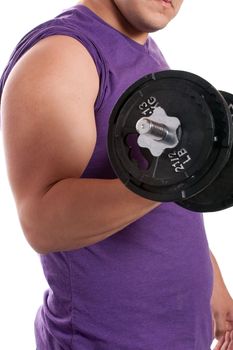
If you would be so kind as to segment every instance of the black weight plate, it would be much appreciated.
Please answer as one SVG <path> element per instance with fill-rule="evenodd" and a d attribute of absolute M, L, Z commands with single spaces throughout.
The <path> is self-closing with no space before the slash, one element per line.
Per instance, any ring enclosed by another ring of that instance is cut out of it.
<path fill-rule="evenodd" d="M 212 212 L 221 210 L 226 209 L 233 206 L 233 150 L 232 148 L 230 157 L 227 163 L 221 172 L 215 180 L 203 191 L 193 197 L 186 200 L 178 204 L 185 208 L 193 211 L 206 212 Z M 233 122 L 233 95 L 223 91 L 220 92 L 227 102 L 231 116 Z"/>
<path fill-rule="evenodd" d="M 203 79 L 191 73 L 170 70 L 148 75 L 139 80 L 126 90 L 113 109 L 109 122 L 108 145 L 109 158 L 116 174 L 129 189 L 146 198 L 159 201 L 170 201 L 188 198 L 198 193 L 206 187 L 215 179 L 229 158 L 231 142 L 230 133 L 230 122 L 227 118 L 228 109 L 226 103 L 221 95 L 213 86 Z M 152 115 L 154 108 L 159 105 L 166 111 L 167 115 L 178 117 L 181 123 L 182 133 L 179 144 L 173 149 L 168 149 L 158 158 L 152 156 L 149 151 L 139 147 L 137 143 L 138 134 L 136 130 L 136 123 L 141 117 Z"/>

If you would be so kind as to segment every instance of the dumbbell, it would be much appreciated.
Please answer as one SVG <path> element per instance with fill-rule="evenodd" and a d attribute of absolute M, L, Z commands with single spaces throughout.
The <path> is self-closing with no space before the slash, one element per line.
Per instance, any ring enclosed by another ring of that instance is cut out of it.
<path fill-rule="evenodd" d="M 193 211 L 206 212 L 212 212 L 221 210 L 229 208 L 233 205 L 233 149 L 231 149 L 230 156 L 226 164 L 215 180 L 205 189 L 198 194 L 192 197 L 185 201 L 179 202 L 178 204 L 185 208 Z M 224 91 L 219 91 L 225 99 L 228 104 L 228 106 L 231 116 L 231 120 L 233 123 L 233 95 Z"/>
<path fill-rule="evenodd" d="M 220 210 L 230 207 L 233 203 L 233 185 L 231 179 L 233 168 L 232 141 L 233 141 L 232 110 L 233 98 L 230 94 L 216 90 L 210 83 L 195 74 L 182 71 L 169 70 L 147 75 L 137 81 L 127 89 L 119 99 L 114 107 L 109 120 L 108 141 L 108 153 L 111 164 L 117 176 L 129 189 L 142 196 L 149 199 L 162 202 L 174 202 L 187 209 L 204 212 Z"/>

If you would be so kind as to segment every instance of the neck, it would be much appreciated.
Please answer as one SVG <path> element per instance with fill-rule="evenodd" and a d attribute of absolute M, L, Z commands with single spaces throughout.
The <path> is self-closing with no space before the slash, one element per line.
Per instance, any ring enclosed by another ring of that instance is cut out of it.
<path fill-rule="evenodd" d="M 92 11 L 104 21 L 117 30 L 131 39 L 138 43 L 143 45 L 146 41 L 149 33 L 140 32 L 135 28 L 126 20 L 112 0 L 83 0 L 79 2 L 87 7 Z"/>

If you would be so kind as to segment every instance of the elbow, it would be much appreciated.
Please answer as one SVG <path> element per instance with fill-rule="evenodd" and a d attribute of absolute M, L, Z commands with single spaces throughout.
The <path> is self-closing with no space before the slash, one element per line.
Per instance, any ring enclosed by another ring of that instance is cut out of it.
<path fill-rule="evenodd" d="M 47 254 L 51 252 L 52 252 L 51 248 L 48 241 L 44 236 L 43 234 L 43 230 L 41 226 L 37 224 L 35 220 L 29 220 L 28 216 L 24 215 L 20 215 L 19 218 L 22 230 L 27 241 L 33 250 L 39 254 Z"/>
<path fill-rule="evenodd" d="M 42 244 L 44 243 L 40 240 L 32 239 L 28 239 L 27 235 L 26 238 L 29 244 L 33 250 L 37 253 L 42 255 L 54 252 L 54 250 L 50 248 L 47 244 Z"/>

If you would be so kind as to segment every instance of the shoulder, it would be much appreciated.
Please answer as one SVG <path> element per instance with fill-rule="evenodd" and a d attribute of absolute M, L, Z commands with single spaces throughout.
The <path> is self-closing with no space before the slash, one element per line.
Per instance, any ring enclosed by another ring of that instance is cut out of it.
<path fill-rule="evenodd" d="M 69 36 L 63 35 L 51 35 L 39 41 L 26 52 L 16 63 L 14 69 L 16 71 L 25 70 L 37 75 L 41 76 L 40 73 L 48 74 L 52 75 L 58 69 L 60 70 L 60 74 L 64 69 L 66 73 L 78 71 L 82 68 L 88 72 L 95 73 L 96 68 L 92 58 L 87 49 L 77 40 Z M 97 72 L 93 75 L 93 79 L 98 78 Z"/>
<path fill-rule="evenodd" d="M 7 88 L 12 94 L 17 93 L 27 93 L 29 97 L 33 95 L 38 98 L 43 92 L 47 92 L 48 96 L 53 92 L 50 90 L 57 91 L 61 89 L 74 94 L 76 89 L 88 89 L 88 93 L 91 98 L 92 94 L 94 100 L 98 94 L 99 82 L 99 76 L 94 61 L 85 47 L 78 41 L 71 37 L 62 35 L 54 35 L 44 38 L 38 42 L 32 47 L 18 60 L 10 73 L 6 83 Z"/>

